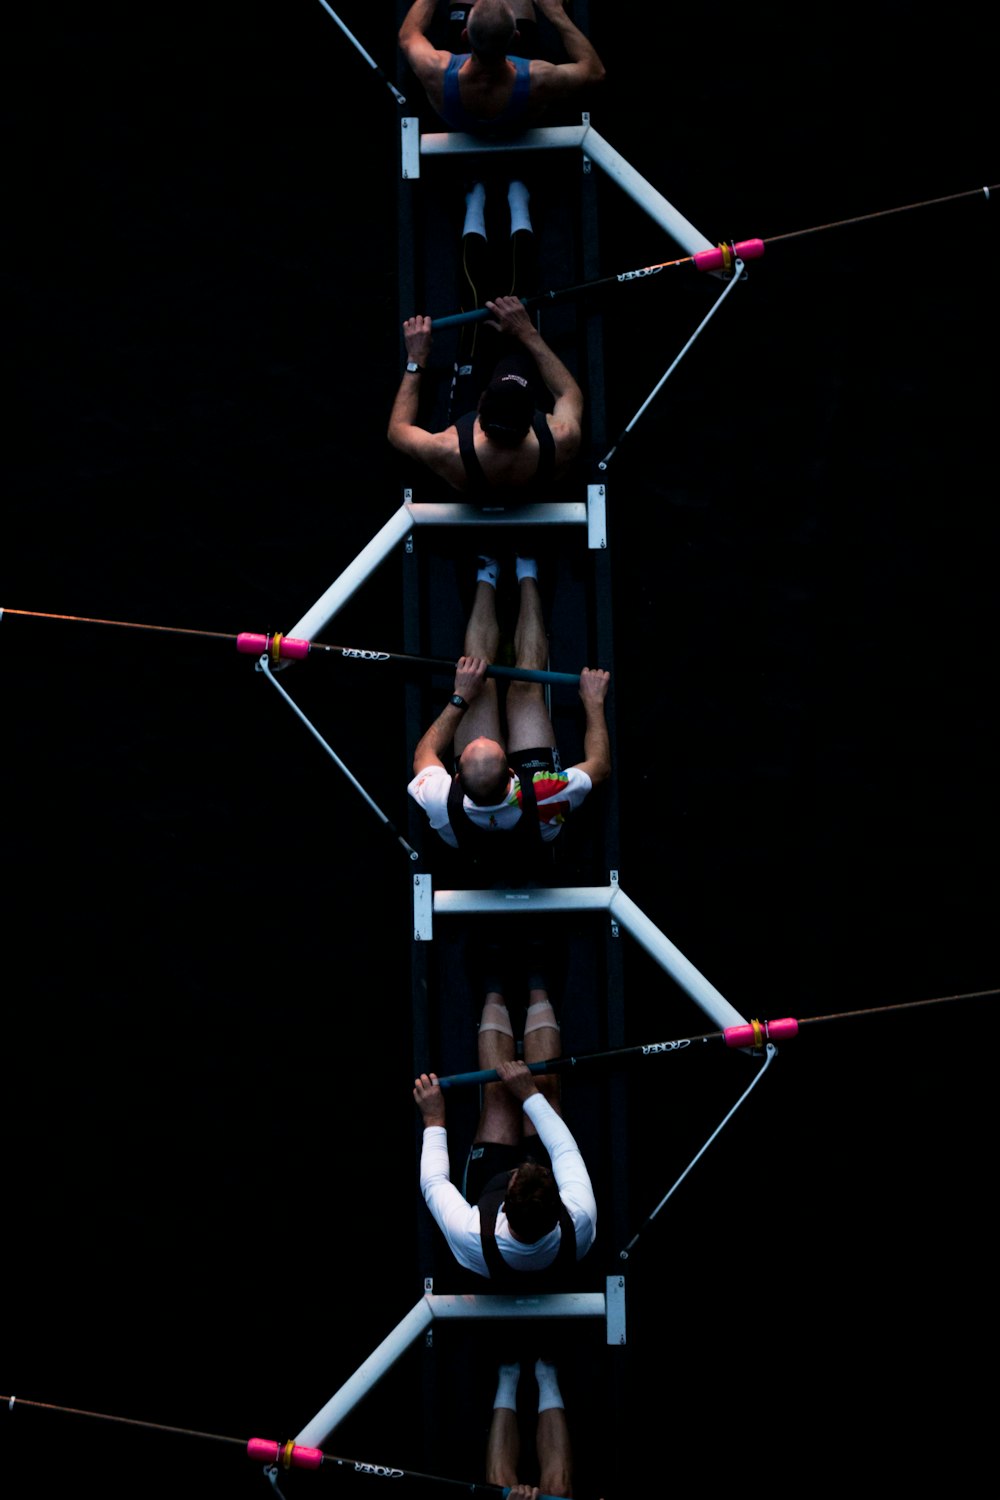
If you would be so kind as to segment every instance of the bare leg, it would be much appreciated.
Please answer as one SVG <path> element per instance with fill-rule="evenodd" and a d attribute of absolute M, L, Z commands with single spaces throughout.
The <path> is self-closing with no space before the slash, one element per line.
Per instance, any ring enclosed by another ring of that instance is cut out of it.
<path fill-rule="evenodd" d="M 511 1488 L 518 1483 L 517 1468 L 520 1456 L 520 1436 L 516 1412 L 507 1408 L 495 1408 L 488 1437 L 486 1467 L 486 1483 Z"/>
<path fill-rule="evenodd" d="M 572 1496 L 572 1458 L 568 1425 L 564 1408 L 553 1407 L 540 1412 L 537 1419 L 536 1444 L 540 1470 L 539 1487 L 542 1492 L 557 1496 Z"/>
<path fill-rule="evenodd" d="M 507 693 L 508 748 L 510 752 L 554 744 L 554 730 L 545 702 L 542 683 L 510 682 Z M 545 670 L 548 660 L 548 641 L 537 580 L 525 577 L 520 584 L 520 608 L 515 634 L 516 665 L 535 670 Z"/>
<path fill-rule="evenodd" d="M 472 611 L 466 629 L 463 654 L 481 658 L 492 664 L 496 659 L 499 642 L 499 627 L 496 609 L 496 590 L 491 584 L 478 581 Z M 487 678 L 480 693 L 463 716 L 455 733 L 454 747 L 456 756 L 460 756 L 462 752 L 471 741 L 482 736 L 502 743 L 496 685 L 495 678 Z"/>
<path fill-rule="evenodd" d="M 530 1063 L 541 1062 L 561 1056 L 561 1035 L 547 991 L 543 987 L 529 991 L 529 1002 L 524 1039 L 524 1061 Z M 534 1082 L 556 1112 L 561 1115 L 560 1075 L 556 1073 L 535 1075 Z M 525 1135 L 533 1135 L 538 1132 L 525 1114 L 523 1122 Z"/>
<path fill-rule="evenodd" d="M 527 1120 L 520 1104 L 503 1084 L 498 1081 L 485 1084 L 482 1109 L 475 1138 L 476 1142 L 486 1142 L 516 1146 L 520 1143 Z M 478 1065 L 481 1070 L 495 1069 L 501 1061 L 514 1061 L 516 1053 L 512 1030 L 492 1028 L 497 1027 L 510 1028 L 509 1016 L 502 996 L 496 991 L 490 991 L 485 998 L 478 1037 Z"/>

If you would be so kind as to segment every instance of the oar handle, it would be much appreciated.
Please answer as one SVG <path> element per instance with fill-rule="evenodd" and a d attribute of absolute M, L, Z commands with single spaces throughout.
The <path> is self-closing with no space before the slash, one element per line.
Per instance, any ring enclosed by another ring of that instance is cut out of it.
<path fill-rule="evenodd" d="M 548 670 L 490 665 L 486 672 L 486 676 L 505 679 L 568 685 L 578 687 L 580 682 L 580 673 L 568 673 Z"/>
<path fill-rule="evenodd" d="M 438 1084 L 442 1090 L 455 1087 L 477 1084 L 484 1084 L 498 1081 L 497 1069 L 486 1069 L 451 1075 L 438 1078 Z M 526 1064 L 531 1074 L 541 1074 L 553 1071 L 573 1061 L 568 1057 Z"/>
<path fill-rule="evenodd" d="M 439 330 L 445 328 L 463 325 L 488 319 L 493 315 L 488 308 L 480 308 L 469 311 L 450 315 L 439 318 L 432 318 L 431 323 L 432 330 Z M 522 305 L 526 307 L 532 307 L 539 299 L 520 298 Z"/>
<path fill-rule="evenodd" d="M 490 316 L 489 310 L 484 308 L 437 318 L 431 319 L 431 327 L 434 332 L 446 328 L 482 321 Z"/>

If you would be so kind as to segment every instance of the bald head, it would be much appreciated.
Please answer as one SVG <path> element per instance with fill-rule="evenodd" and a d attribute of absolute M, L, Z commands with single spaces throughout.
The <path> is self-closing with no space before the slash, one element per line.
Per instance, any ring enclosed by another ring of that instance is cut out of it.
<path fill-rule="evenodd" d="M 487 806 L 500 802 L 506 791 L 509 781 L 506 753 L 495 740 L 479 737 L 468 744 L 458 760 L 458 776 L 463 791 L 475 804 Z"/>
<path fill-rule="evenodd" d="M 477 0 L 468 14 L 466 30 L 471 51 L 484 62 L 493 62 L 505 56 L 511 45 L 517 30 L 514 14 L 507 0 Z"/>

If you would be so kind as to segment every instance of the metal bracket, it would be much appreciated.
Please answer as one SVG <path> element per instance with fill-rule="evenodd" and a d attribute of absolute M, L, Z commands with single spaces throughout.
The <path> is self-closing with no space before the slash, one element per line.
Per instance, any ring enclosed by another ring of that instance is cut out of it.
<path fill-rule="evenodd" d="M 413 913 L 414 929 L 414 941 L 419 942 L 433 940 L 433 894 L 431 877 L 427 874 L 415 874 L 413 878 L 413 890 L 414 908 Z"/>
<path fill-rule="evenodd" d="M 606 1319 L 607 1329 L 606 1340 L 608 1345 L 624 1346 L 627 1342 L 626 1327 L 625 1277 L 621 1275 L 606 1277 Z"/>
<path fill-rule="evenodd" d="M 587 507 L 588 549 L 598 550 L 607 548 L 606 501 L 606 488 L 604 484 L 589 484 L 587 490 Z"/>
<path fill-rule="evenodd" d="M 612 915 L 610 919 L 610 923 L 611 937 L 617 939 L 620 935 L 620 929 L 617 919 Z M 619 883 L 617 870 L 611 870 L 609 873 L 609 885 L 617 891 Z"/>
<path fill-rule="evenodd" d="M 401 171 L 404 180 L 411 180 L 420 178 L 420 132 L 419 119 L 414 117 L 405 117 L 400 120 L 401 134 Z"/>

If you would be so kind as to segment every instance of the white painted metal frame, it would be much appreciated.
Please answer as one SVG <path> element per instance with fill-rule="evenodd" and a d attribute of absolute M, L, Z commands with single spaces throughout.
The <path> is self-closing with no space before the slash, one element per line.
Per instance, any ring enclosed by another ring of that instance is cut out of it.
<path fill-rule="evenodd" d="M 605 485 L 590 485 L 587 502 L 550 502 L 524 505 L 508 510 L 483 509 L 463 503 L 416 504 L 407 499 L 308 611 L 286 634 L 293 638 L 313 640 L 397 546 L 419 526 L 446 526 L 488 524 L 491 528 L 513 526 L 519 528 L 568 524 L 587 527 L 591 546 L 606 546 L 605 503 Z"/>
<path fill-rule="evenodd" d="M 536 1318 L 606 1318 L 608 1342 L 624 1342 L 624 1318 L 620 1306 L 622 1278 L 608 1277 L 608 1296 L 602 1293 L 565 1293 L 531 1297 L 491 1295 L 427 1295 L 405 1316 L 293 1440 L 297 1445 L 321 1447 L 331 1434 L 417 1340 L 426 1333 L 435 1320 L 522 1320 Z"/>
<path fill-rule="evenodd" d="M 415 874 L 414 879 L 414 940 L 427 942 L 433 938 L 433 916 L 599 911 L 607 912 L 612 922 L 631 934 L 660 967 L 669 974 L 720 1030 L 737 1025 L 747 1025 L 746 1020 L 620 888 L 615 875 L 607 886 L 485 890 L 445 890 L 433 892 L 428 874 Z"/>
<path fill-rule="evenodd" d="M 577 149 L 582 151 L 586 162 L 597 165 L 690 255 L 717 247 L 696 229 L 676 208 L 629 164 L 590 124 L 586 113 L 580 126 L 542 128 L 528 131 L 512 140 L 488 141 L 474 135 L 453 132 L 420 134 L 418 118 L 407 117 L 401 121 L 402 143 L 402 176 L 408 179 L 419 179 L 421 158 L 446 155 L 484 154 L 501 150 L 505 155 L 542 150 Z"/>

